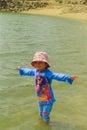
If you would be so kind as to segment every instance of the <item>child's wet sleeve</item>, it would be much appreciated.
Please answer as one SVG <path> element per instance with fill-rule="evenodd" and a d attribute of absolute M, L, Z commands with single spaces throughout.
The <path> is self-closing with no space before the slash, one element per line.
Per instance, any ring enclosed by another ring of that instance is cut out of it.
<path fill-rule="evenodd" d="M 34 76 L 35 74 L 35 69 L 31 69 L 25 68 L 20 67 L 19 72 L 20 75 L 23 76 L 21 75 L 30 76 Z"/>
<path fill-rule="evenodd" d="M 67 83 L 72 84 L 73 82 L 73 80 L 71 80 L 70 76 L 65 74 L 53 73 L 52 74 L 52 79 L 59 80 L 57 81 L 69 82 Z"/>

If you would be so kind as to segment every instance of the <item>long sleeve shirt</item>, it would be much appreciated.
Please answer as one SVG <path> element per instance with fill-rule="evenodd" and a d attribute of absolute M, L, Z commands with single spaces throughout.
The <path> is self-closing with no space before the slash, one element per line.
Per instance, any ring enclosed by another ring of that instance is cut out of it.
<path fill-rule="evenodd" d="M 68 82 L 70 84 L 74 83 L 73 82 L 73 80 L 71 80 L 70 76 L 66 74 L 62 74 L 54 72 L 48 69 L 44 69 L 46 70 L 40 72 L 36 69 L 32 69 L 24 68 L 20 67 L 19 72 L 22 77 L 22 75 L 29 76 L 34 76 L 35 78 L 35 88 L 39 103 L 44 104 L 51 104 L 55 102 L 55 99 L 52 87 L 52 81 L 55 80 L 64 82 Z"/>

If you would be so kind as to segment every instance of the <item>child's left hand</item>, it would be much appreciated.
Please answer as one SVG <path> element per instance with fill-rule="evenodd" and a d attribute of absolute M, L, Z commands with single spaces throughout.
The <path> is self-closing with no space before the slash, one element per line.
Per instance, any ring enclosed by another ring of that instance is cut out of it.
<path fill-rule="evenodd" d="M 74 75 L 70 76 L 71 80 L 74 80 L 78 78 L 78 75 Z"/>

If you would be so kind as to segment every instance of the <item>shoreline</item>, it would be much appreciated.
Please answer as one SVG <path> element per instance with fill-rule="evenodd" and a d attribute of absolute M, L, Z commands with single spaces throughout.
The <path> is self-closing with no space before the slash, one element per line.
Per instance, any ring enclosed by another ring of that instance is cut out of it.
<path fill-rule="evenodd" d="M 70 14 L 68 10 L 68 12 L 64 12 L 64 8 L 58 8 L 60 9 L 56 8 L 42 8 L 38 9 L 31 9 L 28 11 L 23 11 L 20 13 L 29 14 L 36 14 L 40 15 L 53 16 L 59 17 L 66 18 L 74 19 L 87 21 L 87 13 L 85 12 L 70 12 Z"/>

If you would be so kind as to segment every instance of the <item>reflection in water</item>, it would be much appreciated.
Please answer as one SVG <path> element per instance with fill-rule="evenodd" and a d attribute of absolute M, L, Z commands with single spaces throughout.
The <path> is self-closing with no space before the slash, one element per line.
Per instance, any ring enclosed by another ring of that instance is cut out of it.
<path fill-rule="evenodd" d="M 78 126 L 77 124 L 77 126 L 74 124 L 70 124 L 56 121 L 52 121 L 48 124 L 47 124 L 44 122 L 40 120 L 38 123 L 38 124 L 35 125 L 35 129 L 37 130 L 38 129 L 45 130 L 43 129 L 48 130 L 86 130 L 87 128 L 86 126 Z"/>

